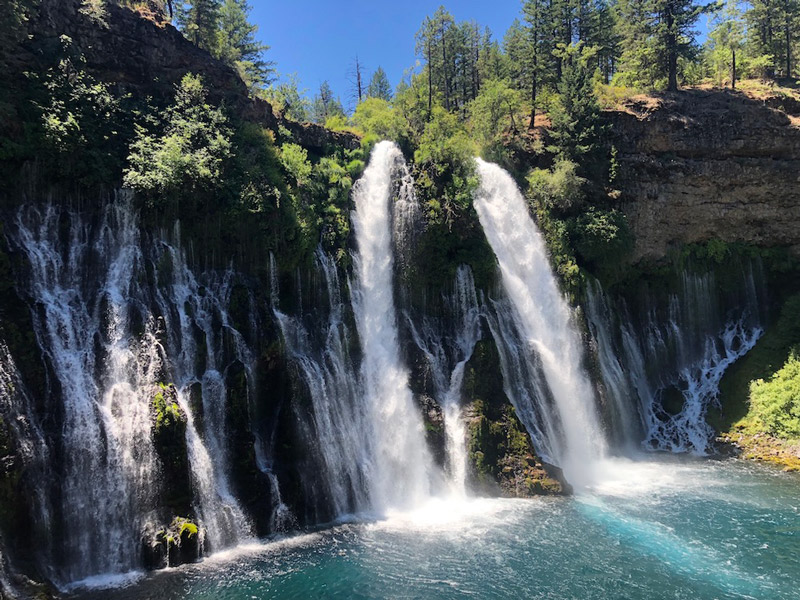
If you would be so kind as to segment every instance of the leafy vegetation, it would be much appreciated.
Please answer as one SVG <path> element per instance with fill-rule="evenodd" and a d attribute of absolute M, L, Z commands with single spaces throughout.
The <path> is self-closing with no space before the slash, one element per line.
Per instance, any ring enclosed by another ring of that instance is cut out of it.
<path fill-rule="evenodd" d="M 769 433 L 784 438 L 800 438 L 800 361 L 794 351 L 783 367 L 779 370 L 768 380 L 759 379 L 750 384 L 750 416 L 754 420 Z"/>
<path fill-rule="evenodd" d="M 176 91 L 175 102 L 167 109 L 162 123 L 156 123 L 155 134 L 142 127 L 138 127 L 136 140 L 132 143 L 129 164 L 124 176 L 124 184 L 143 196 L 151 206 L 168 203 L 182 197 L 198 199 L 215 197 L 221 186 L 225 163 L 232 157 L 231 131 L 226 117 L 220 109 L 207 104 L 207 92 L 200 77 L 188 73 L 182 80 Z"/>

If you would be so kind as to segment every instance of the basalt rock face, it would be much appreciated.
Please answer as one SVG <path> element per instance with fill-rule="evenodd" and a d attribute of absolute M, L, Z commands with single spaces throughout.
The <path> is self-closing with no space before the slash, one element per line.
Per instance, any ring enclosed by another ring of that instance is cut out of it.
<path fill-rule="evenodd" d="M 800 124 L 785 113 L 737 92 L 691 90 L 656 98 L 637 97 L 629 101 L 623 109 L 608 112 L 619 164 L 619 175 L 616 184 L 621 191 L 621 202 L 635 236 L 634 261 L 661 259 L 673 248 L 714 238 L 766 247 L 787 246 L 796 254 L 800 254 L 800 232 L 796 225 L 800 216 Z"/>
<path fill-rule="evenodd" d="M 350 149 L 358 147 L 360 138 L 348 132 L 334 132 L 313 123 L 297 123 L 284 118 L 266 101 L 250 96 L 246 85 L 232 68 L 189 41 L 154 8 L 144 5 L 136 10 L 105 2 L 105 13 L 100 21 L 82 10 L 82 0 L 42 0 L 36 19 L 31 22 L 31 30 L 37 33 L 30 43 L 20 45 L 12 54 L 10 64 L 20 72 L 35 67 L 43 57 L 68 42 L 74 51 L 85 59 L 87 71 L 100 81 L 110 84 L 115 89 L 141 99 L 148 98 L 167 103 L 172 100 L 176 86 L 187 72 L 201 75 L 209 92 L 209 99 L 215 104 L 223 104 L 229 111 L 245 120 L 257 122 L 277 133 L 280 125 L 286 127 L 299 144 L 313 151 L 321 151 L 330 146 L 342 146 Z"/>

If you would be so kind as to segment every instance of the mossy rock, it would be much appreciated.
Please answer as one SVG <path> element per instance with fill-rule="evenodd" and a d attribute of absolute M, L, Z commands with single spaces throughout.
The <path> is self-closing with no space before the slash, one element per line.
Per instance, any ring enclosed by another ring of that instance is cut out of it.
<path fill-rule="evenodd" d="M 528 497 L 538 495 L 561 495 L 570 491 L 557 470 L 541 462 L 535 453 L 530 437 L 517 417 L 513 406 L 507 404 L 497 407 L 476 399 L 466 408 L 469 440 L 469 457 L 472 470 L 473 485 L 485 493 L 491 493 L 508 497 Z"/>
<path fill-rule="evenodd" d="M 187 417 L 178 401 L 178 392 L 173 384 L 160 384 L 151 391 L 151 410 L 153 442 L 162 467 L 162 487 L 164 495 L 163 500 L 165 505 L 175 512 L 189 512 L 192 499 L 192 489 L 190 468 L 186 440 Z"/>
<path fill-rule="evenodd" d="M 189 518 L 183 517 L 174 517 L 169 526 L 160 529 L 143 537 L 143 561 L 146 568 L 153 570 L 168 567 L 175 567 L 180 565 L 197 561 L 202 553 L 202 533 L 196 523 Z"/>

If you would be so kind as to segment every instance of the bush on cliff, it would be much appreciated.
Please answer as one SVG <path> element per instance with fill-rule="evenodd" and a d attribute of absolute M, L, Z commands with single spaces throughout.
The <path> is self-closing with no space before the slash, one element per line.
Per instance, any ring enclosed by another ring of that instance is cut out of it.
<path fill-rule="evenodd" d="M 758 379 L 750 384 L 750 408 L 752 418 L 771 434 L 783 438 L 800 438 L 800 359 L 797 354 L 793 352 L 783 367 L 768 380 Z"/>
<path fill-rule="evenodd" d="M 232 155 L 231 130 L 222 109 L 210 106 L 206 100 L 207 92 L 200 77 L 192 74 L 186 74 L 177 88 L 175 102 L 167 109 L 162 125 L 153 132 L 139 126 L 136 138 L 131 147 L 129 166 L 125 171 L 124 184 L 143 196 L 152 207 L 179 198 L 212 198 L 222 183 L 225 164 Z"/>

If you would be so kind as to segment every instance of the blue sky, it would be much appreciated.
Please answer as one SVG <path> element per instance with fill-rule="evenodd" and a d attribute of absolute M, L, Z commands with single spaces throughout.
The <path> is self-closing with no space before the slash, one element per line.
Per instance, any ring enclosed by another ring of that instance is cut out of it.
<path fill-rule="evenodd" d="M 251 0 L 251 20 L 259 26 L 259 38 L 271 47 L 267 55 L 276 65 L 281 74 L 297 73 L 302 84 L 312 96 L 326 78 L 347 109 L 352 103 L 348 72 L 357 54 L 369 75 L 380 65 L 385 69 L 393 86 L 397 85 L 406 69 L 413 66 L 416 60 L 414 36 L 426 16 L 432 15 L 442 2 L 434 0 L 352 0 L 341 2 L 318 0 L 271 2 Z M 456 20 L 475 20 L 482 26 L 489 26 L 496 38 L 501 40 L 506 30 L 520 13 L 521 2 L 514 0 L 452 0 L 444 4 Z"/>
<path fill-rule="evenodd" d="M 394 88 L 401 79 L 405 71 L 416 63 L 414 36 L 425 17 L 433 14 L 443 0 L 347 0 L 340 2 L 325 0 L 292 0 L 281 2 L 251 0 L 251 20 L 259 26 L 258 37 L 272 48 L 267 54 L 282 75 L 296 73 L 303 88 L 307 88 L 309 97 L 314 95 L 323 81 L 327 80 L 348 110 L 353 108 L 352 85 L 348 80 L 353 61 L 357 54 L 368 76 L 380 65 L 385 69 Z M 521 0 L 450 0 L 444 4 L 457 21 L 475 20 L 482 26 L 489 26 L 496 40 L 502 40 L 505 32 L 521 11 Z M 697 24 L 701 40 L 705 36 L 707 18 L 702 16 Z"/>

